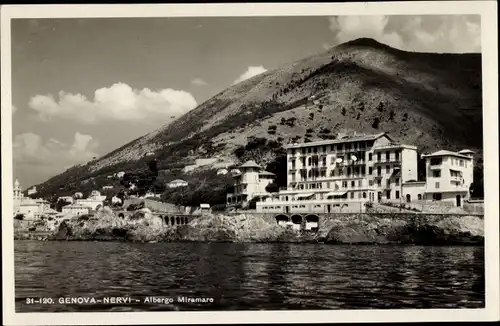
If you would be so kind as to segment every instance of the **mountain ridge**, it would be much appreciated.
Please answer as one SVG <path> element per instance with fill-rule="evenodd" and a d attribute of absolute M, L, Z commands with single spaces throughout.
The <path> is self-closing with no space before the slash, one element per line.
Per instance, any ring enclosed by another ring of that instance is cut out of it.
<path fill-rule="evenodd" d="M 161 170 L 201 157 L 220 156 L 241 160 L 235 153 L 255 138 L 264 138 L 282 145 L 292 141 L 308 141 L 338 137 L 338 133 L 371 133 L 386 132 L 401 142 L 417 145 L 420 151 L 443 149 L 457 150 L 469 148 L 478 152 L 478 163 L 482 164 L 482 119 L 481 54 L 442 54 L 409 52 L 395 49 L 371 39 L 362 38 L 347 42 L 317 54 L 260 74 L 223 90 L 173 122 L 126 144 L 94 161 L 70 169 L 37 186 L 44 193 L 60 192 L 61 187 L 76 189 L 83 180 L 99 177 L 122 170 L 136 170 L 144 167 L 144 155 L 153 152 Z M 276 158 L 277 147 L 273 145 L 271 152 L 266 164 Z"/>

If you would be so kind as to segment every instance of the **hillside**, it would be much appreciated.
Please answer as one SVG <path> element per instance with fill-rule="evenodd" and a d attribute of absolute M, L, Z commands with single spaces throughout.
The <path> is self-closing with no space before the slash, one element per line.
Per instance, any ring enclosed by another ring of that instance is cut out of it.
<path fill-rule="evenodd" d="M 276 164 L 280 152 L 278 147 L 292 141 L 308 141 L 338 137 L 340 133 L 376 133 L 383 131 L 402 142 L 416 145 L 424 152 L 442 148 L 453 150 L 468 148 L 477 152 L 477 164 L 482 167 L 482 109 L 481 54 L 437 54 L 405 52 L 387 46 L 370 39 L 358 39 L 335 47 L 321 53 L 261 74 L 226 89 L 170 124 L 133 141 L 89 164 L 74 167 L 37 186 L 41 195 L 75 191 L 91 178 L 103 181 L 106 175 L 120 171 L 135 171 L 146 168 L 144 154 L 153 152 L 160 170 L 179 167 L 196 158 L 218 155 L 239 160 L 247 158 L 241 147 L 256 138 L 268 138 L 268 144 L 263 144 L 263 151 L 269 154 L 256 157 L 263 164 Z M 316 98 L 315 103 L 306 100 L 312 96 Z"/>

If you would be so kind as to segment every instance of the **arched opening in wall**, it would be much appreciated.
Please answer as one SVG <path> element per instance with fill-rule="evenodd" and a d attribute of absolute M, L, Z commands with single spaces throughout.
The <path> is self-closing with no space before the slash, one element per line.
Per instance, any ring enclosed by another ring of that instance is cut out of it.
<path fill-rule="evenodd" d="M 178 216 L 176 219 L 176 223 L 177 225 L 180 224 L 180 219 Z"/>
<path fill-rule="evenodd" d="M 420 194 L 418 194 L 417 198 L 419 199 L 417 200 L 422 200 L 422 195 Z"/>
<path fill-rule="evenodd" d="M 100 204 L 96 206 L 95 210 L 97 211 L 102 208 L 102 204 L 101 206 Z"/>
<path fill-rule="evenodd" d="M 278 225 L 285 226 L 288 221 L 289 221 L 289 217 L 285 215 L 281 214 L 282 215 L 277 215 L 275 218 L 277 222 Z"/>
<path fill-rule="evenodd" d="M 302 220 L 302 216 L 298 215 L 293 215 L 291 218 L 292 223 L 292 228 L 295 230 L 300 230 L 301 228 Z"/>
<path fill-rule="evenodd" d="M 175 219 L 173 216 L 169 219 L 171 220 L 171 224 L 172 226 L 175 225 Z"/>
<path fill-rule="evenodd" d="M 305 224 L 305 228 L 306 230 L 310 230 L 314 232 L 318 231 L 319 221 L 319 217 L 316 215 L 307 215 L 305 218 L 306 223 Z"/>
<path fill-rule="evenodd" d="M 458 195 L 456 197 L 456 205 L 457 207 L 461 207 L 461 197 L 462 196 Z"/>
<path fill-rule="evenodd" d="M 166 225 L 168 226 L 169 224 L 169 217 L 168 216 L 164 216 L 164 220 Z"/>
<path fill-rule="evenodd" d="M 409 203 L 411 202 L 411 196 L 412 195 L 408 194 L 406 196 L 406 202 Z"/>
<path fill-rule="evenodd" d="M 124 219 L 124 217 L 125 217 L 123 213 L 119 213 L 118 216 L 120 218 Z"/>
<path fill-rule="evenodd" d="M 189 222 L 188 217 L 184 217 L 184 222 L 186 225 L 190 223 Z"/>

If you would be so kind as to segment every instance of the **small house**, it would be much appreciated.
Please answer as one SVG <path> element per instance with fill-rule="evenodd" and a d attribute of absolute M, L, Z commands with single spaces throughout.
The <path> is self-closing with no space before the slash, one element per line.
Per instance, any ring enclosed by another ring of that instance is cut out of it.
<path fill-rule="evenodd" d="M 70 205 L 64 206 L 62 209 L 62 213 L 65 214 L 82 215 L 89 214 L 91 209 L 91 207 L 85 205 L 77 204 L 72 204 Z"/>
<path fill-rule="evenodd" d="M 169 188 L 173 188 L 184 187 L 188 185 L 189 184 L 185 181 L 180 179 L 176 179 L 168 183 L 167 186 Z"/>

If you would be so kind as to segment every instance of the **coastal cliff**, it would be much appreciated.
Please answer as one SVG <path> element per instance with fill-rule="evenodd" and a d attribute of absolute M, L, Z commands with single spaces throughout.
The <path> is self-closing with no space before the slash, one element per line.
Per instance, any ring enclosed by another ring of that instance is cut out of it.
<path fill-rule="evenodd" d="M 280 226 L 270 218 L 256 214 L 222 215 L 209 215 L 196 217 L 187 224 L 167 227 L 163 225 L 162 220 L 153 215 L 146 209 L 139 210 L 129 217 L 118 217 L 109 209 L 102 209 L 94 217 L 83 216 L 66 219 L 48 232 L 47 240 L 92 241 L 172 242 L 190 241 L 195 242 L 277 242 L 343 244 L 404 244 L 427 245 L 484 245 L 484 228 L 483 219 L 477 216 L 455 215 L 391 214 L 349 214 L 329 217 L 320 223 L 318 232 L 301 232 Z M 15 239 L 28 239 L 32 238 L 18 231 Z M 45 231 L 37 228 L 36 232 Z"/>

